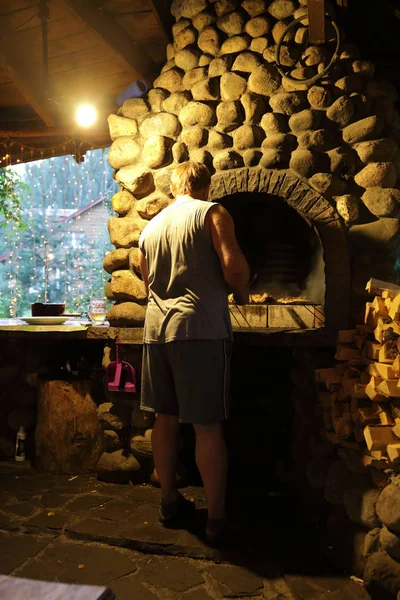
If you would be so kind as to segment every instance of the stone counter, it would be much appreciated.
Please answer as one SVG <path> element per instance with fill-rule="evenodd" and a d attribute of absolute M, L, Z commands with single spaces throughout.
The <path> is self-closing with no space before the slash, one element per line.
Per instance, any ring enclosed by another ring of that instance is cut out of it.
<path fill-rule="evenodd" d="M 0 339 L 26 340 L 30 342 L 50 340 L 63 340 L 67 341 L 80 340 L 97 341 L 106 343 L 119 338 L 123 344 L 141 346 L 143 342 L 143 329 L 139 327 L 135 328 L 122 328 L 107 326 L 92 326 L 88 325 L 82 326 L 67 325 L 51 326 L 37 326 L 27 325 L 19 319 L 0 319 Z M 332 332 L 324 328 L 310 329 L 233 327 L 235 341 L 257 345 L 301 347 L 335 347 L 336 332 Z"/>

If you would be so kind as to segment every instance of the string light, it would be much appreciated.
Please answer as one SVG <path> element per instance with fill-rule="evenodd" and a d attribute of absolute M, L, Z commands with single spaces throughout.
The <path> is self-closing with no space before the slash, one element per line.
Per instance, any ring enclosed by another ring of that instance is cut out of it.
<path fill-rule="evenodd" d="M 0 284 L 0 298 L 3 306 L 8 304 L 9 316 L 21 316 L 29 311 L 29 303 L 37 301 L 62 301 L 61 295 L 73 311 L 87 309 L 86 305 L 79 305 L 82 298 L 88 298 L 105 285 L 105 274 L 102 268 L 102 261 L 106 253 L 112 249 L 108 236 L 106 218 L 103 225 L 103 235 L 98 232 L 97 223 L 94 219 L 94 207 L 101 206 L 98 201 L 110 197 L 114 192 L 116 185 L 107 162 L 107 153 L 102 149 L 87 152 L 85 159 L 82 163 L 77 163 L 71 155 L 55 158 L 55 148 L 51 158 L 44 158 L 45 150 L 40 151 L 41 160 L 25 163 L 27 151 L 32 159 L 37 158 L 37 149 L 30 149 L 25 146 L 19 146 L 19 157 L 14 160 L 8 146 L 1 155 L 5 163 L 15 167 L 28 188 L 21 193 L 21 203 L 24 209 L 24 218 L 28 226 L 27 231 L 21 231 L 17 223 L 8 223 L 5 232 L 7 254 L 6 267 L 7 286 Z M 82 144 L 77 144 L 75 155 L 80 159 Z M 75 247 L 71 248 L 71 231 L 75 230 Z M 81 216 L 78 212 L 88 207 Z M 26 263 L 30 268 L 26 274 Z M 22 274 L 28 280 L 22 281 Z M 101 178 L 97 172 L 101 168 Z M 97 169 L 94 177 L 94 165 Z M 21 273 L 21 264 L 25 267 Z"/>

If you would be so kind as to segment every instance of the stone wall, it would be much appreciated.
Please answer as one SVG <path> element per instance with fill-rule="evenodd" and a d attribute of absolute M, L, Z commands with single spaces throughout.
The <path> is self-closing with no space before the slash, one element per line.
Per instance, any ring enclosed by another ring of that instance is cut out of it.
<path fill-rule="evenodd" d="M 146 97 L 127 100 L 116 115 L 110 115 L 109 122 L 112 144 L 108 158 L 122 189 L 111 200 L 117 216 L 111 217 L 108 224 L 111 242 L 117 248 L 105 258 L 104 267 L 111 277 L 106 289 L 106 296 L 115 302 L 108 315 L 111 324 L 126 326 L 142 325 L 145 312 L 145 293 L 138 271 L 137 252 L 138 239 L 147 222 L 170 203 L 170 170 L 189 158 L 206 164 L 213 174 L 213 190 L 219 189 L 222 173 L 223 181 L 239 179 L 239 188 L 248 192 L 251 178 L 263 179 L 262 172 L 285 173 L 315 198 L 320 193 L 331 210 L 331 228 L 341 229 L 344 239 L 349 232 L 349 252 L 346 244 L 340 244 L 341 264 L 350 263 L 353 273 L 352 289 L 355 311 L 365 281 L 371 276 L 393 279 L 394 248 L 398 238 L 400 154 L 396 142 L 400 119 L 396 109 L 397 93 L 391 84 L 374 78 L 374 64 L 361 59 L 355 45 L 343 43 L 336 61 L 327 74 L 313 84 L 295 83 L 282 76 L 276 66 L 276 46 L 286 26 L 295 19 L 306 14 L 306 0 L 245 0 L 241 2 L 234 0 L 175 0 L 170 9 L 177 22 L 173 27 L 173 43 L 167 46 L 167 62 Z M 282 47 L 281 64 L 288 74 L 301 80 L 323 72 L 335 49 L 333 30 L 328 24 L 326 45 L 303 48 L 307 33 L 306 19 L 288 34 Z M 329 247 L 324 247 L 327 274 L 337 259 Z M 211 200 L 231 192 L 225 182 L 220 191 L 213 194 Z M 348 304 L 348 291 L 339 299 Z M 328 5 L 328 13 L 334 17 L 334 10 Z M 349 276 L 345 269 L 340 276 Z"/>

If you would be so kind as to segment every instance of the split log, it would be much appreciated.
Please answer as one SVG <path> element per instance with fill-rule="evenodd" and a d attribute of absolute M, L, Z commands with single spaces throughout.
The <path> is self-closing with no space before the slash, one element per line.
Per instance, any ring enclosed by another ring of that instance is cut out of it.
<path fill-rule="evenodd" d="M 366 285 L 366 291 L 371 294 L 377 295 L 381 296 L 384 291 L 393 291 L 397 290 L 398 294 L 400 291 L 400 286 L 398 286 L 389 282 L 382 281 L 377 279 L 371 278 Z"/>
<path fill-rule="evenodd" d="M 338 345 L 337 349 L 336 350 L 335 359 L 339 361 L 345 361 L 349 360 L 353 358 L 357 358 L 361 357 L 360 350 L 357 348 L 353 348 L 343 345 Z"/>
<path fill-rule="evenodd" d="M 387 453 L 391 462 L 399 462 L 400 456 L 400 443 L 395 443 L 391 444 L 388 444 L 387 449 Z"/>
<path fill-rule="evenodd" d="M 369 383 L 365 388 L 365 392 L 369 399 L 374 402 L 385 401 L 386 399 L 384 396 L 377 391 L 378 386 L 383 382 L 383 379 L 379 377 L 371 377 L 371 379 Z"/>
<path fill-rule="evenodd" d="M 399 377 L 400 375 L 400 356 L 398 355 L 391 366 L 394 376 Z"/>
<path fill-rule="evenodd" d="M 364 324 L 372 327 L 375 328 L 376 324 L 375 310 L 373 307 L 372 303 L 368 302 L 367 302 L 365 307 Z"/>
<path fill-rule="evenodd" d="M 392 430 L 394 434 L 397 438 L 400 438 L 400 419 L 398 418 L 396 418 L 394 419 L 395 423 L 394 428 L 393 426 Z"/>
<path fill-rule="evenodd" d="M 97 415 L 97 407 L 89 392 L 89 382 L 83 381 L 63 381 L 55 380 L 44 382 L 40 387 L 38 403 L 38 416 L 35 437 L 35 452 L 34 467 L 41 472 L 70 474 L 85 473 L 96 470 L 96 466 L 102 450 L 102 439 L 101 428 Z"/>
<path fill-rule="evenodd" d="M 400 398 L 400 394 L 399 379 L 388 379 L 383 381 L 376 387 L 376 391 L 381 394 L 387 398 L 391 398 L 392 397 L 396 398 Z"/>
<path fill-rule="evenodd" d="M 386 451 L 387 444 L 394 444 L 399 443 L 391 428 L 386 426 L 371 426 L 369 425 L 364 428 L 364 436 L 367 446 L 368 450 L 381 450 Z"/>
<path fill-rule="evenodd" d="M 382 345 L 376 342 L 367 341 L 364 346 L 363 350 L 366 357 L 372 360 L 374 360 L 378 361 L 379 357 L 379 352 L 382 347 Z"/>
<path fill-rule="evenodd" d="M 383 298 L 379 296 L 376 296 L 373 301 L 372 303 L 372 307 L 374 310 L 376 315 L 380 317 L 388 318 L 389 314 L 388 309 Z"/>
<path fill-rule="evenodd" d="M 400 316 L 400 293 L 397 293 L 397 294 L 391 301 L 390 307 L 388 312 L 389 316 L 392 320 L 397 320 Z"/>
<path fill-rule="evenodd" d="M 390 379 L 396 379 L 397 375 L 394 370 L 392 364 L 386 363 L 373 363 L 368 367 L 368 371 L 370 375 L 380 377 L 385 380 Z"/>

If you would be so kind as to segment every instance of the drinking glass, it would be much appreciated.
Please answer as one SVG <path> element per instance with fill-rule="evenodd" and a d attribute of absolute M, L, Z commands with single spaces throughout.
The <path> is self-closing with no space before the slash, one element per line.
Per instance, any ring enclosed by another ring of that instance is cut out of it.
<path fill-rule="evenodd" d="M 107 311 L 106 306 L 106 299 L 102 298 L 91 298 L 89 304 L 88 315 L 93 325 L 103 325 L 106 319 L 106 315 Z"/>

